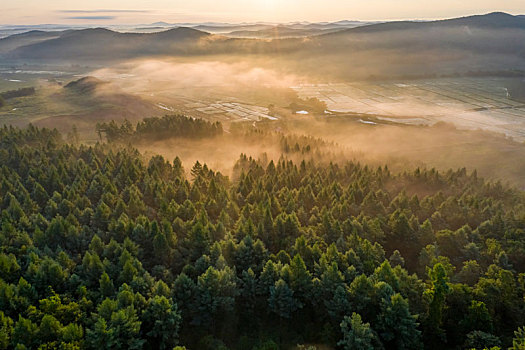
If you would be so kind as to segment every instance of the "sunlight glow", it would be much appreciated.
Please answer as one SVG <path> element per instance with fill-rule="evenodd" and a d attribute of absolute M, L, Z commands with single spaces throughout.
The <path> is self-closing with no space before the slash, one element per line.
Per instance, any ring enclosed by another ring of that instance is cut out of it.
<path fill-rule="evenodd" d="M 516 14 L 525 14 L 525 2 L 521 0 L 502 0 L 496 3 L 492 0 L 463 1 L 451 0 L 443 0 L 428 6 L 428 1 L 412 0 L 322 0 L 225 0 L 218 2 L 214 0 L 194 0 L 190 1 L 172 0 L 155 0 L 151 1 L 137 0 L 94 0 L 87 2 L 56 0 L 29 0 L 22 2 L 18 0 L 3 0 L 0 15 L 0 24 L 71 23 L 152 23 L 158 21 L 175 22 L 204 22 L 208 21 L 223 22 L 275 21 L 282 22 L 305 21 L 370 20 L 415 19 L 446 18 L 500 11 Z"/>

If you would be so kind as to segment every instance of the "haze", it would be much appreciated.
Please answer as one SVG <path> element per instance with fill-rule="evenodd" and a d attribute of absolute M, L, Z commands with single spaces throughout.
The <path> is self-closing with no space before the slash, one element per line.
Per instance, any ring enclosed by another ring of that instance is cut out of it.
<path fill-rule="evenodd" d="M 333 21 L 345 19 L 360 20 L 427 19 L 435 19 L 468 15 L 475 13 L 484 13 L 497 10 L 515 14 L 525 13 L 525 3 L 520 0 L 504 0 L 497 2 L 497 9 L 493 0 L 465 1 L 447 0 L 441 1 L 393 0 L 354 0 L 350 1 L 330 0 L 323 1 L 309 0 L 229 0 L 218 2 L 211 0 L 181 1 L 159 0 L 154 1 L 132 0 L 125 1 L 121 0 L 106 1 L 98 0 L 87 2 L 73 2 L 62 0 L 51 0 L 47 1 L 35 0 L 24 1 L 14 0 L 3 0 L 0 15 L 0 24 L 34 24 L 49 23 L 72 24 L 101 23 L 99 24 L 150 23 L 158 21 L 175 22 L 201 22 L 205 21 L 238 22 L 260 21 L 275 22 L 308 21 Z"/>
<path fill-rule="evenodd" d="M 0 349 L 142 350 L 382 350 L 525 350 L 525 0 L 126 0 L 1 0 L 0 34 Z"/>

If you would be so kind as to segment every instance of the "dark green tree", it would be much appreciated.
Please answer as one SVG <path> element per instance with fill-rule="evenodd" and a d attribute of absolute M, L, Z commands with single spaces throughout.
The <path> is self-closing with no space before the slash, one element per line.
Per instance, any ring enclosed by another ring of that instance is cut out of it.
<path fill-rule="evenodd" d="M 346 350 L 374 350 L 374 342 L 375 336 L 371 328 L 369 323 L 363 323 L 360 314 L 353 313 L 351 317 L 345 316 L 340 325 L 343 338 L 337 344 Z"/>
<path fill-rule="evenodd" d="M 163 350 L 167 349 L 171 349 L 177 345 L 179 340 L 178 337 L 179 330 L 182 320 L 176 304 L 172 302 L 164 296 L 155 296 L 148 301 L 148 304 L 141 317 L 143 332 L 145 335 L 147 347 L 151 349 L 159 349 Z"/>

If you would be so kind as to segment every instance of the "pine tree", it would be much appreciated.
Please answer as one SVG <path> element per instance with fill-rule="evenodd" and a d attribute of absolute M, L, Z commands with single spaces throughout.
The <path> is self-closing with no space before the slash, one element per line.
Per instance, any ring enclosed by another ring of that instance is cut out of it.
<path fill-rule="evenodd" d="M 5 350 L 3 349 L 8 349 L 13 332 L 13 320 L 9 317 L 5 315 L 3 311 L 0 311 L 0 349 Z"/>
<path fill-rule="evenodd" d="M 142 331 L 147 340 L 147 347 L 151 349 L 159 349 L 163 350 L 167 349 L 171 349 L 178 344 L 178 334 L 182 319 L 176 304 L 173 303 L 164 296 L 155 296 L 148 301 L 148 304 L 141 317 L 142 323 Z"/>
<path fill-rule="evenodd" d="M 514 332 L 514 336 L 512 344 L 511 350 L 521 350 L 525 349 L 525 327 L 521 327 L 516 331 Z"/>
<path fill-rule="evenodd" d="M 110 278 L 106 272 L 104 272 L 101 277 L 99 281 L 100 287 L 100 293 L 103 298 L 111 297 L 114 295 L 115 291 L 114 285 L 112 280 Z"/>
<path fill-rule="evenodd" d="M 418 324 L 415 317 L 410 314 L 408 303 L 400 294 L 396 294 L 387 299 L 383 299 L 381 303 L 381 312 L 378 317 L 376 329 L 380 336 L 385 346 L 390 349 L 421 349 L 422 345 L 421 340 L 421 333 L 418 329 Z"/>
<path fill-rule="evenodd" d="M 352 317 L 345 316 L 340 325 L 343 335 L 343 339 L 338 342 L 339 346 L 346 350 L 374 350 L 374 339 L 375 337 L 369 323 L 363 323 L 360 315 L 353 312 Z"/>
<path fill-rule="evenodd" d="M 276 314 L 281 318 L 289 319 L 296 310 L 302 307 L 302 304 L 298 300 L 294 298 L 294 292 L 283 279 L 279 279 L 274 286 L 270 288 L 270 295 L 268 299 L 268 303 L 270 310 Z"/>
<path fill-rule="evenodd" d="M 426 323 L 429 331 L 428 335 L 442 341 L 445 336 L 442 327 L 441 329 L 443 313 L 446 307 L 446 296 L 450 289 L 448 282 L 448 277 L 445 268 L 441 263 L 437 263 L 431 270 L 429 268 L 430 288 L 426 290 L 424 296 L 429 300 Z"/>

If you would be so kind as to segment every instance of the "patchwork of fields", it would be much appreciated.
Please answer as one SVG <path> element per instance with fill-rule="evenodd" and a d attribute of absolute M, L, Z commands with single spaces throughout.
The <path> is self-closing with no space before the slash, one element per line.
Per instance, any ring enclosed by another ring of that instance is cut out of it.
<path fill-rule="evenodd" d="M 184 107 L 188 109 L 192 115 L 199 114 L 203 114 L 207 116 L 212 116 L 218 119 L 225 120 L 252 120 L 257 121 L 263 119 L 275 120 L 277 118 L 270 116 L 268 108 L 243 103 L 233 102 L 217 101 L 213 103 L 202 101 L 195 101 L 184 104 Z"/>
<path fill-rule="evenodd" d="M 461 128 L 490 130 L 505 134 L 518 140 L 525 140 L 525 104 L 512 96 L 510 89 L 523 84 L 520 80 L 513 78 L 453 78 L 449 79 L 418 80 L 407 82 L 347 83 L 319 84 L 305 84 L 292 87 L 302 99 L 314 97 L 326 102 L 330 111 L 372 115 L 406 124 L 433 124 L 440 121 L 453 123 Z"/>
<path fill-rule="evenodd" d="M 205 88 L 190 88 L 182 89 L 178 88 L 162 89 L 157 90 L 154 94 L 150 94 L 140 91 L 136 93 L 146 99 L 153 102 L 162 110 L 167 112 L 180 113 L 194 117 L 201 118 L 212 121 L 233 122 L 244 121 L 257 121 L 266 119 L 273 120 L 278 119 L 271 115 L 268 107 L 263 107 L 264 104 L 254 100 L 240 97 L 231 92 L 222 91 L 220 87 L 214 87 L 210 86 Z"/>
<path fill-rule="evenodd" d="M 519 141 L 525 141 L 525 84 L 521 78 L 486 77 L 474 78 L 461 77 L 404 81 L 303 84 L 290 87 L 299 97 L 305 99 L 314 97 L 326 102 L 329 112 L 353 113 L 372 117 L 377 122 L 391 122 L 418 125 L 427 125 L 442 121 L 455 124 L 458 128 L 489 130 L 504 134 Z M 144 81 L 141 77 L 128 74 L 120 74 L 109 78 L 124 90 L 142 97 L 157 106 L 147 115 L 181 113 L 210 120 L 218 120 L 224 122 L 270 120 L 276 119 L 266 106 L 273 104 L 285 107 L 292 101 L 280 90 L 273 91 L 269 88 L 237 89 L 221 86 L 171 86 L 172 77 L 164 77 L 166 81 Z M 58 86 L 82 76 L 87 67 L 53 67 L 27 66 L 13 67 L 5 63 L 0 68 L 0 92 L 34 85 L 41 92 L 37 97 L 13 102 L 0 112 L 0 121 L 21 124 L 44 117 L 85 113 L 85 111 L 63 103 L 57 104 L 55 92 Z M 48 87 L 56 84 L 55 90 Z"/>

